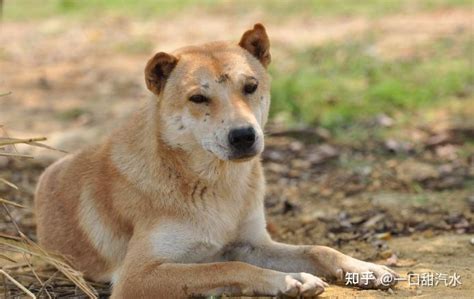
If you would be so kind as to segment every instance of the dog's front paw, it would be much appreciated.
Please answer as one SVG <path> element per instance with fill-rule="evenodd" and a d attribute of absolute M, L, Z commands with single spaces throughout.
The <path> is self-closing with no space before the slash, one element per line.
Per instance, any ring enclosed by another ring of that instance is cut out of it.
<path fill-rule="evenodd" d="M 294 297 L 298 296 L 307 297 L 311 297 L 316 296 L 324 292 L 325 288 L 329 285 L 319 278 L 311 274 L 305 273 L 290 273 L 288 274 L 284 274 L 284 283 L 282 284 L 283 288 L 280 289 L 280 293 L 285 295 Z"/>
<path fill-rule="evenodd" d="M 352 258 L 348 258 L 336 271 L 337 280 L 343 282 L 347 285 L 357 286 L 363 288 L 387 289 L 395 285 L 399 276 L 396 272 L 385 266 L 359 260 Z"/>

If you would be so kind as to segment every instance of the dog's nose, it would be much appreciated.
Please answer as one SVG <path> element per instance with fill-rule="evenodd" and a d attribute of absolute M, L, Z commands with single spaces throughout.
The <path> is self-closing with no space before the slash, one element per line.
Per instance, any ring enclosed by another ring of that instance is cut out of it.
<path fill-rule="evenodd" d="M 253 127 L 246 127 L 242 128 L 232 129 L 229 134 L 228 137 L 230 145 L 235 149 L 239 151 L 244 151 L 249 149 L 254 145 L 256 138 L 256 133 Z"/>

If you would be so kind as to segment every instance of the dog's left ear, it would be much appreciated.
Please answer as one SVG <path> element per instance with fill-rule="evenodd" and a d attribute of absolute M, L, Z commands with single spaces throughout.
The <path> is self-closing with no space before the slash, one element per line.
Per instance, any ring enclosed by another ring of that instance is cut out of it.
<path fill-rule="evenodd" d="M 245 32 L 241 38 L 239 45 L 240 46 L 245 49 L 249 52 L 260 61 L 265 68 L 269 65 L 271 61 L 270 48 L 270 43 L 265 28 L 262 24 L 259 23 L 254 25 L 254 28 Z"/>
<path fill-rule="evenodd" d="M 178 62 L 178 59 L 174 56 L 163 52 L 159 52 L 152 57 L 148 62 L 145 69 L 145 79 L 147 87 L 150 91 L 157 95 L 159 95 L 163 90 L 167 79 Z"/>

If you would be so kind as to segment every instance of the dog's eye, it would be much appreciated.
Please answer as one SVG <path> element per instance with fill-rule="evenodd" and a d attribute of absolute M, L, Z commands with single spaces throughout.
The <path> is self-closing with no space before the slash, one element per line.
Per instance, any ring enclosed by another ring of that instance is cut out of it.
<path fill-rule="evenodd" d="M 247 94 L 251 94 L 255 92 L 258 86 L 258 83 L 254 82 L 250 83 L 245 84 L 244 88 L 244 92 Z"/>
<path fill-rule="evenodd" d="M 198 94 L 196 95 L 194 95 L 189 98 L 189 100 L 195 103 L 207 103 L 209 102 L 209 98 L 205 97 L 204 95 Z"/>

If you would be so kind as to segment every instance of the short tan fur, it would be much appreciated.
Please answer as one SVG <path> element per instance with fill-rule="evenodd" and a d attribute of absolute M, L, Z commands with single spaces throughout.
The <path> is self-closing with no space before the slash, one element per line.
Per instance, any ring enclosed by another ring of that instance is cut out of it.
<path fill-rule="evenodd" d="M 364 287 L 385 288 L 380 279 L 385 275 L 395 277 L 396 273 L 386 267 L 354 259 L 328 247 L 287 245 L 273 241 L 267 232 L 263 204 L 265 186 L 260 157 L 264 147 L 263 127 L 267 121 L 270 103 L 270 79 L 266 69 L 271 62 L 270 43 L 265 28 L 258 24 L 245 32 L 239 42 L 217 42 L 183 48 L 170 54 L 159 52 L 149 60 L 145 70 L 145 81 L 148 89 L 157 96 L 100 144 L 85 148 L 54 163 L 41 176 L 35 197 L 39 241 L 45 247 L 67 256 L 75 266 L 92 280 L 113 282 L 112 298 L 184 298 L 197 295 L 275 295 L 279 294 L 313 296 L 321 293 L 327 285 L 321 278 L 343 280 L 346 272 L 373 272 L 376 279 Z"/>

